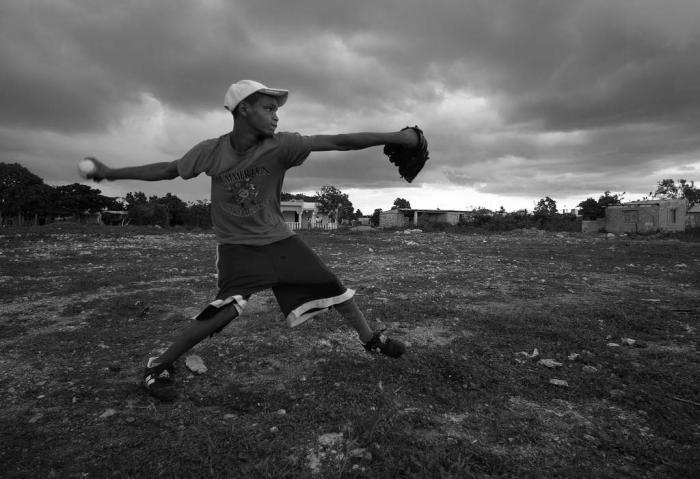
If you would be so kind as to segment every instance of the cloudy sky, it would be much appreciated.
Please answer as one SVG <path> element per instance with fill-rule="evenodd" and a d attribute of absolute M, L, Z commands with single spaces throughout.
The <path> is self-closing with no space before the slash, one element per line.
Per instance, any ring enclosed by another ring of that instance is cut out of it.
<path fill-rule="evenodd" d="M 609 190 L 631 200 L 647 195 L 661 178 L 700 180 L 700 2 L 694 0 L 58 0 L 3 0 L 0 5 L 0 162 L 20 163 L 52 185 L 80 182 L 75 165 L 85 155 L 95 155 L 113 167 L 177 159 L 199 141 L 226 133 L 233 124 L 223 105 L 224 92 L 232 81 L 248 78 L 291 91 L 289 101 L 280 112 L 280 130 L 308 134 L 395 130 L 418 123 L 430 141 L 431 160 L 414 184 L 404 183 L 378 147 L 358 152 L 314 153 L 303 166 L 289 171 L 285 192 L 312 192 L 329 183 L 348 193 L 355 207 L 369 214 L 376 208 L 388 209 L 399 196 L 418 208 L 465 209 L 473 207 L 532 209 L 540 197 L 551 196 L 562 210 Z M 161 195 L 170 191 L 188 202 L 209 197 L 207 177 L 187 181 L 103 183 L 96 187 L 112 197 L 136 190 Z"/>

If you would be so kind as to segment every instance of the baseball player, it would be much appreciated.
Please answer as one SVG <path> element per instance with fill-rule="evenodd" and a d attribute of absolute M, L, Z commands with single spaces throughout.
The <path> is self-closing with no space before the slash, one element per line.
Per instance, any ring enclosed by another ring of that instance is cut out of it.
<path fill-rule="evenodd" d="M 148 360 L 142 383 L 151 395 L 163 401 L 174 400 L 178 395 L 172 379 L 172 364 L 183 354 L 208 336 L 219 332 L 243 311 L 251 294 L 271 288 L 290 328 L 299 325 L 315 315 L 333 308 L 357 331 L 360 340 L 367 351 L 398 359 L 406 350 L 404 343 L 371 329 L 353 297 L 356 292 L 347 288 L 309 247 L 287 227 L 280 209 L 280 196 L 286 171 L 303 163 L 311 152 L 357 150 L 388 144 L 407 149 L 416 147 L 422 136 L 413 129 L 384 133 L 359 133 L 305 136 L 297 133 L 277 132 L 278 110 L 288 99 L 288 90 L 270 88 L 253 80 L 243 80 L 232 84 L 225 95 L 224 106 L 233 115 L 233 130 L 227 134 L 200 142 L 178 160 L 123 168 L 111 168 L 91 157 L 95 168 L 87 177 L 95 181 L 129 179 L 152 181 L 180 178 L 189 179 L 204 173 L 211 178 L 211 213 L 217 244 L 218 295 L 175 339 L 164 353 Z"/>

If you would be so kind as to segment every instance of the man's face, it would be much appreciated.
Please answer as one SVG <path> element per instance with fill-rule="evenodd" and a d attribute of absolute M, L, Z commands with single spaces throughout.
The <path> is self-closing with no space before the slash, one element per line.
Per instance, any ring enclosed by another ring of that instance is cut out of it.
<path fill-rule="evenodd" d="M 277 97 L 264 95 L 260 95 L 259 99 L 254 103 L 249 105 L 247 117 L 247 121 L 251 127 L 265 137 L 273 135 L 277 127 L 278 120 L 277 111 L 279 107 Z"/>

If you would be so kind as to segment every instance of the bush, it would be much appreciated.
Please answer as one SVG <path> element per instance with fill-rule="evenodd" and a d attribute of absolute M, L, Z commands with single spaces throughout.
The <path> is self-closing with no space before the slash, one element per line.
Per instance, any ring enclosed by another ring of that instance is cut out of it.
<path fill-rule="evenodd" d="M 573 215 L 567 214 L 559 214 L 551 216 L 537 216 L 531 215 L 523 211 L 518 211 L 513 213 L 488 215 L 476 215 L 469 219 L 459 222 L 459 229 L 470 231 L 504 232 L 519 229 L 526 229 L 535 228 L 550 231 L 577 232 L 581 232 L 581 219 Z"/>
<path fill-rule="evenodd" d="M 670 235 L 674 238 L 678 239 L 682 241 L 696 242 L 700 242 L 700 226 L 696 227 L 688 228 L 683 232 L 673 233 Z"/>
<path fill-rule="evenodd" d="M 540 229 L 549 231 L 572 232 L 581 232 L 581 219 L 572 215 L 555 215 L 555 216 L 543 219 L 540 223 Z"/>
<path fill-rule="evenodd" d="M 538 224 L 531 216 L 518 213 L 509 213 L 504 215 L 475 215 L 472 219 L 460 222 L 459 227 L 468 230 L 495 232 L 511 231 L 509 230 L 537 227 Z"/>
<path fill-rule="evenodd" d="M 420 219 L 416 227 L 426 232 L 442 232 L 447 230 L 454 229 L 454 226 L 448 223 L 428 220 L 424 219 Z"/>

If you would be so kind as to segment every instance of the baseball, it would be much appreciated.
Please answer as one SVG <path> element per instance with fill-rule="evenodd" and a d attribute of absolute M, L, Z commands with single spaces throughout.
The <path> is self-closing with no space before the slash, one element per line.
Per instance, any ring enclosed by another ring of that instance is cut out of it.
<path fill-rule="evenodd" d="M 88 158 L 85 158 L 79 162 L 78 167 L 81 177 L 88 179 L 90 174 L 91 175 L 96 172 L 96 166 L 92 159 Z"/>

